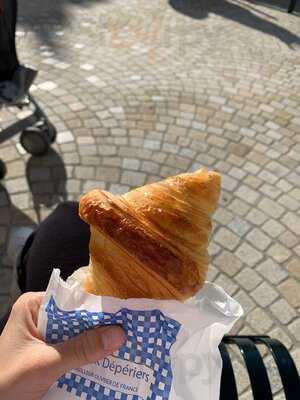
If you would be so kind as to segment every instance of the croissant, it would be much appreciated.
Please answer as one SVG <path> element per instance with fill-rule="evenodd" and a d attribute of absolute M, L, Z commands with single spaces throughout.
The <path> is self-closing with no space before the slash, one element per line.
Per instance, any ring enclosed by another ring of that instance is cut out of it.
<path fill-rule="evenodd" d="M 91 232 L 90 245 L 90 261 L 83 288 L 93 294 L 123 298 L 144 298 L 184 300 L 192 296 L 202 287 L 207 274 L 209 259 L 207 249 L 212 226 L 210 217 L 216 208 L 220 192 L 220 174 L 205 170 L 199 170 L 193 173 L 186 173 L 171 177 L 159 182 L 146 185 L 118 197 L 104 190 L 93 190 L 84 195 L 80 201 L 79 213 L 81 218 L 90 225 Z"/>

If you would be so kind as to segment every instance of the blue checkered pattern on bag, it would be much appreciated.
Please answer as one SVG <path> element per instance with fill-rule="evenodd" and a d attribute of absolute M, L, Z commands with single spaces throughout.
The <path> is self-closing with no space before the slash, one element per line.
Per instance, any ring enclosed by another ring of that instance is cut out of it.
<path fill-rule="evenodd" d="M 146 400 L 168 400 L 172 381 L 172 374 L 170 358 L 170 349 L 175 341 L 181 325 L 173 319 L 167 317 L 158 309 L 143 311 L 131 310 L 124 308 L 115 313 L 97 312 L 90 312 L 86 310 L 63 311 L 58 308 L 52 296 L 46 308 L 48 316 L 46 339 L 48 343 L 55 344 L 76 336 L 84 331 L 100 325 L 121 325 L 127 334 L 127 342 L 113 355 L 129 362 L 145 365 L 153 370 L 154 379 L 150 387 L 150 393 Z M 126 394 L 102 386 L 92 380 L 84 378 L 71 372 L 58 379 L 58 387 L 73 393 L 77 396 L 89 400 L 140 400 L 140 396 Z"/>

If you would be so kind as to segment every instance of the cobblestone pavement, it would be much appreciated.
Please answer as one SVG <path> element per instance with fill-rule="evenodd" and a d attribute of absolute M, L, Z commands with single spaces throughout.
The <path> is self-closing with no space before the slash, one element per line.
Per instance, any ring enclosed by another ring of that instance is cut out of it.
<path fill-rule="evenodd" d="M 123 193 L 134 187 L 185 171 L 192 171 L 204 166 L 219 170 L 224 178 L 221 204 L 215 215 L 215 228 L 210 248 L 212 259 L 209 277 L 242 303 L 246 317 L 235 326 L 235 332 L 268 334 L 283 341 L 300 364 L 300 173 L 300 13 L 286 14 L 287 2 L 262 1 L 196 1 L 129 0 L 36 2 L 22 0 L 20 4 L 18 42 L 21 61 L 37 66 L 39 73 L 33 92 L 58 130 L 57 142 L 46 157 L 33 158 L 23 152 L 16 138 L 0 145 L 1 157 L 6 163 L 8 171 L 6 179 L 0 184 L 0 242 L 2 254 L 6 253 L 9 236 L 15 226 L 31 226 L 48 215 L 58 202 L 64 199 L 76 199 L 92 187 L 104 188 L 115 193 Z M 6 305 L 11 277 L 8 257 L 2 257 L 0 298 L 2 311 Z M 243 400 L 251 398 L 245 373 L 237 359 L 238 377 Z M 1 123 L 3 127 L 25 113 L 10 109 L 1 112 Z M 280 382 L 277 376 L 274 388 L 278 400 L 283 398 L 279 391 Z"/>

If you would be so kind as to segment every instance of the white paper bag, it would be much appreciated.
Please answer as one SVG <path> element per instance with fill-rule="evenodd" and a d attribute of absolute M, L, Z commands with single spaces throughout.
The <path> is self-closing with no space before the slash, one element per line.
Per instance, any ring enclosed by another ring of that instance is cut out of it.
<path fill-rule="evenodd" d="M 39 315 L 38 328 L 46 341 L 53 344 L 67 340 L 86 330 L 101 325 L 121 324 L 127 335 L 126 343 L 112 355 L 94 364 L 86 365 L 64 374 L 51 388 L 43 400 L 63 400 L 74 399 L 103 400 L 219 400 L 219 393 L 222 362 L 218 347 L 223 335 L 229 331 L 234 323 L 243 313 L 241 306 L 218 286 L 207 282 L 196 297 L 184 303 L 171 300 L 131 299 L 126 300 L 110 297 L 95 296 L 81 290 L 79 282 L 72 278 L 65 282 L 60 278 L 59 270 L 54 270 L 51 277 Z"/>

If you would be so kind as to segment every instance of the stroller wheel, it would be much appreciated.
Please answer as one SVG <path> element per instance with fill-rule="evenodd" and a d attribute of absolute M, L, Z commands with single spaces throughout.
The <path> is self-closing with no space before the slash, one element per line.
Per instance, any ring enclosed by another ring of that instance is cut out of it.
<path fill-rule="evenodd" d="M 7 171 L 6 167 L 3 161 L 1 159 L 0 162 L 0 180 L 3 179 Z"/>
<path fill-rule="evenodd" d="M 48 130 L 48 134 L 50 139 L 50 143 L 54 143 L 56 139 L 57 133 L 56 127 L 53 124 L 49 122 L 46 126 L 47 130 Z"/>
<path fill-rule="evenodd" d="M 20 139 L 21 144 L 28 153 L 37 156 L 41 156 L 47 153 L 51 142 L 51 138 L 49 136 L 47 126 L 38 126 L 32 127 L 27 129 L 22 132 Z"/>

